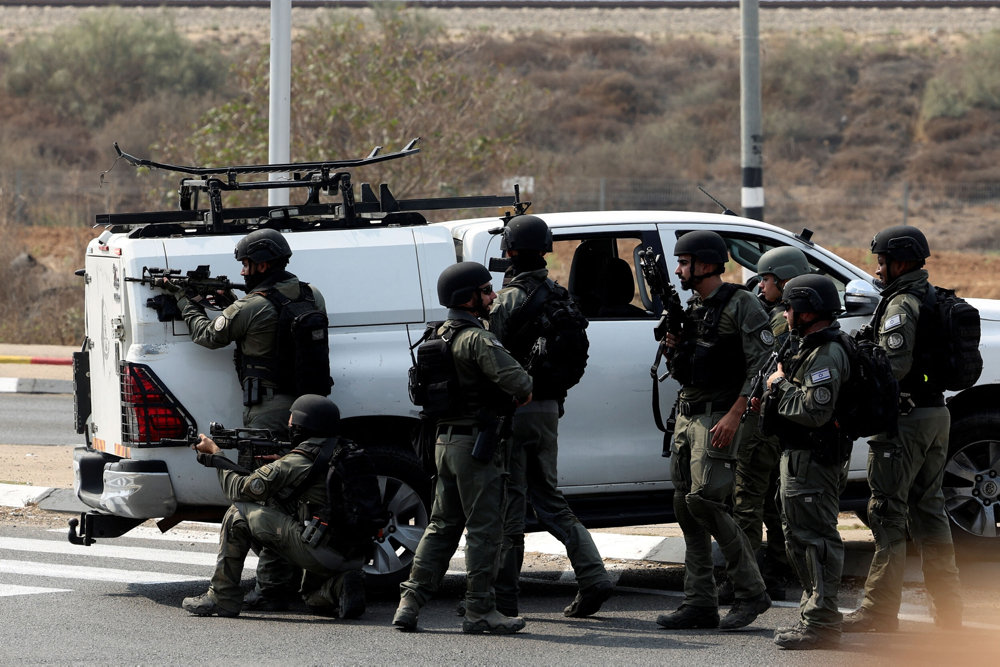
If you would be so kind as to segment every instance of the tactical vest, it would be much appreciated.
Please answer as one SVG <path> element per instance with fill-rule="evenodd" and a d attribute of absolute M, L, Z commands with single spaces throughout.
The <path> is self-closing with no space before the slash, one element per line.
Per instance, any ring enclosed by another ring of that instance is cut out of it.
<path fill-rule="evenodd" d="M 719 324 L 723 310 L 737 291 L 746 288 L 732 283 L 723 283 L 714 295 L 703 301 L 701 306 L 688 309 L 688 321 L 691 325 L 684 330 L 691 333 L 682 340 L 673 357 L 670 370 L 673 376 L 684 386 L 711 389 L 726 388 L 734 397 L 738 395 L 745 379 L 746 363 L 742 345 L 742 337 L 739 331 L 723 335 L 719 331 Z"/>

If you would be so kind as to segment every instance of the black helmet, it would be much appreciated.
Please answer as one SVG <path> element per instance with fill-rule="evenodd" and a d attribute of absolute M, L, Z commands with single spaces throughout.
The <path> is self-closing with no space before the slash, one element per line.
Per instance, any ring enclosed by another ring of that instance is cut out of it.
<path fill-rule="evenodd" d="M 809 273 L 810 269 L 807 258 L 801 250 L 790 246 L 780 246 L 771 249 L 762 254 L 759 258 L 757 266 L 757 272 L 760 277 L 766 274 L 774 275 L 778 280 L 787 280 L 793 277 Z"/>
<path fill-rule="evenodd" d="M 885 254 L 890 260 L 905 261 L 921 261 L 930 256 L 929 245 L 924 234 L 916 228 L 908 225 L 895 225 L 887 228 L 877 233 L 873 238 L 871 244 L 871 254 Z"/>
<path fill-rule="evenodd" d="M 723 238 L 715 232 L 698 230 L 688 232 L 679 237 L 674 247 L 674 255 L 692 255 L 696 260 L 709 264 L 724 264 L 729 260 L 727 247 Z"/>
<path fill-rule="evenodd" d="M 259 229 L 249 233 L 238 242 L 234 252 L 235 258 L 239 261 L 247 259 L 255 263 L 264 262 L 271 262 L 282 259 L 287 260 L 292 256 L 292 252 L 286 240 L 278 231 L 271 229 Z"/>
<path fill-rule="evenodd" d="M 439 302 L 446 307 L 454 307 L 468 302 L 476 290 L 482 285 L 488 283 L 492 280 L 492 275 L 486 267 L 476 262 L 459 262 L 448 267 L 440 274 L 437 284 Z"/>
<path fill-rule="evenodd" d="M 784 286 L 782 300 L 790 305 L 797 312 L 827 313 L 834 316 L 841 311 L 841 302 L 837 288 L 832 279 L 825 275 L 809 274 L 791 278 Z"/>
<path fill-rule="evenodd" d="M 313 394 L 305 394 L 296 399 L 291 406 L 290 411 L 291 415 L 290 425 L 311 436 L 330 437 L 337 435 L 339 431 L 340 412 L 338 407 L 332 401 L 325 397 Z"/>
<path fill-rule="evenodd" d="M 513 250 L 518 251 L 525 250 L 543 253 L 552 252 L 552 234 L 548 226 L 541 218 L 531 215 L 517 215 L 510 220 L 503 230 L 503 235 L 501 241 L 501 251 Z"/>

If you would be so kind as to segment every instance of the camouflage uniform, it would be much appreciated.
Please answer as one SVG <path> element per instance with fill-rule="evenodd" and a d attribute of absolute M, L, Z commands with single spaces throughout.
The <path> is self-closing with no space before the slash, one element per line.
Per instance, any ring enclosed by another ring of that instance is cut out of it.
<path fill-rule="evenodd" d="M 744 436 L 739 445 L 739 458 L 736 469 L 733 495 L 734 503 L 733 512 L 736 522 L 749 540 L 751 551 L 756 555 L 762 544 L 762 526 L 767 526 L 767 543 L 763 559 L 762 574 L 770 590 L 781 581 L 788 568 L 781 517 L 776 502 L 778 487 L 778 474 L 781 446 L 776 436 L 763 436 L 758 427 L 758 414 L 749 413 L 742 429 Z M 770 307 L 770 326 L 775 338 L 775 345 L 779 346 L 789 334 L 788 327 L 783 315 L 785 308 L 779 303 Z M 774 591 L 770 596 L 780 595 L 779 591 Z"/>
<path fill-rule="evenodd" d="M 275 358 L 279 311 L 262 292 L 272 287 L 288 298 L 297 299 L 300 293 L 300 282 L 294 275 L 285 271 L 280 271 L 267 278 L 252 291 L 229 306 L 213 319 L 208 318 L 202 305 L 184 296 L 178 297 L 178 304 L 195 343 L 211 349 L 219 349 L 235 342 L 237 350 L 237 376 L 244 378 L 239 357 Z M 259 404 L 244 405 L 243 425 L 250 428 L 270 429 L 280 439 L 286 439 L 289 409 L 297 396 L 279 392 L 275 381 L 262 377 Z M 298 587 L 299 572 L 280 561 L 275 555 L 265 548 L 260 552 L 257 571 L 258 590 L 266 597 L 280 598 Z M 319 290 L 310 285 L 318 310 L 325 310 L 325 302 Z"/>
<path fill-rule="evenodd" d="M 531 378 L 476 317 L 465 311 L 450 309 L 446 328 L 455 320 L 466 320 L 472 324 L 455 332 L 450 345 L 452 357 L 468 405 L 460 415 L 438 420 L 435 453 L 437 480 L 430 520 L 415 552 L 409 579 L 401 584 L 401 596 L 414 598 L 419 607 L 431 599 L 438 589 L 462 535 L 466 531 L 465 557 L 467 574 L 465 602 L 466 610 L 485 615 L 495 609 L 493 585 L 498 566 L 503 524 L 504 491 L 503 464 L 505 456 L 502 442 L 491 461 L 483 462 L 470 456 L 479 431 L 477 412 L 484 406 L 502 408 L 499 402 L 525 398 L 532 392 Z"/>
<path fill-rule="evenodd" d="M 925 584 L 934 605 L 936 618 L 947 622 L 961 619 L 962 609 L 959 577 L 942 488 L 943 472 L 947 456 L 950 419 L 941 391 L 923 386 L 925 376 L 922 368 L 916 368 L 917 326 L 922 298 L 929 285 L 927 270 L 919 269 L 901 275 L 882 291 L 882 302 L 872 322 L 878 344 L 886 350 L 902 393 L 910 394 L 915 406 L 912 410 L 900 412 L 897 436 L 879 435 L 869 441 L 868 478 L 872 493 L 867 510 L 876 548 L 866 583 L 861 610 L 879 617 L 896 618 L 900 606 L 908 531 L 920 553 Z"/>
<path fill-rule="evenodd" d="M 770 353 L 773 339 L 766 314 L 757 299 L 744 289 L 737 289 L 722 309 L 716 329 L 720 337 L 739 347 L 736 351 L 743 361 L 734 365 L 726 363 L 719 364 L 726 369 L 713 377 L 711 386 L 700 377 L 699 386 L 687 381 L 682 388 L 672 450 L 671 477 L 674 485 L 673 506 L 676 518 L 683 531 L 686 548 L 685 559 L 684 606 L 715 609 L 718 605 L 713 568 L 711 539 L 715 538 L 725 558 L 727 573 L 733 583 L 736 599 L 749 599 L 763 594 L 765 588 L 747 537 L 734 521 L 727 504 L 732 492 L 740 435 L 739 431 L 727 448 L 712 447 L 710 429 L 730 410 L 739 395 L 748 395 L 753 377 Z M 722 285 L 704 300 L 696 294 L 688 302 L 688 323 L 696 324 L 704 320 L 710 304 L 727 285 Z M 697 335 L 699 344 L 713 332 L 701 330 Z"/>
<path fill-rule="evenodd" d="M 292 273 L 282 271 L 266 279 L 252 291 L 229 306 L 212 320 L 206 316 L 203 306 L 185 296 L 178 297 L 178 304 L 195 343 L 211 349 L 219 349 L 235 341 L 238 354 L 247 357 L 276 358 L 275 348 L 278 322 L 278 310 L 261 292 L 273 287 L 289 299 L 297 299 L 300 292 L 299 281 Z M 260 402 L 255 405 L 244 406 L 243 426 L 270 429 L 285 438 L 290 407 L 296 396 L 279 392 L 275 382 L 264 377 L 261 381 Z M 310 285 L 318 310 L 325 310 L 325 303 L 318 289 Z M 237 367 L 238 376 L 243 377 L 243 370 Z"/>
<path fill-rule="evenodd" d="M 220 536 L 219 556 L 209 591 L 218 606 L 225 611 L 238 612 L 243 602 L 241 579 L 245 558 L 254 543 L 262 545 L 289 562 L 324 579 L 327 583 L 313 597 L 310 604 L 320 600 L 327 606 L 337 605 L 337 587 L 344 572 L 360 570 L 365 559 L 337 552 L 331 545 L 332 535 L 328 534 L 316 547 L 309 546 L 301 537 L 304 521 L 310 517 L 309 505 L 320 505 L 326 502 L 325 477 L 307 486 L 293 502 L 281 500 L 306 479 L 316 454 L 329 440 L 321 438 L 311 438 L 277 461 L 263 466 L 250 474 L 244 474 L 228 469 L 219 469 L 218 474 L 225 495 L 233 504 L 224 516 Z"/>
<path fill-rule="evenodd" d="M 827 327 L 804 337 L 797 353 L 782 364 L 787 377 L 774 383 L 765 401 L 776 405 L 773 413 L 765 406 L 769 419 L 775 419 L 774 430 L 779 433 L 783 447 L 780 465 L 780 501 L 788 557 L 803 587 L 803 594 L 800 604 L 800 620 L 802 624 L 828 637 L 839 635 L 842 616 L 838 610 L 837 599 L 844 561 L 844 546 L 837 527 L 840 495 L 847 482 L 847 461 L 840 456 L 841 435 L 831 424 L 840 390 L 850 377 L 850 361 L 847 351 L 834 337 L 840 333 L 840 323 L 834 322 Z"/>
<path fill-rule="evenodd" d="M 572 511 L 558 487 L 558 424 L 565 396 L 539 395 L 537 388 L 532 403 L 517 409 L 514 415 L 512 437 L 509 447 L 509 478 L 507 484 L 507 504 L 504 525 L 501 565 L 495 585 L 497 603 L 503 611 L 516 611 L 518 605 L 519 579 L 524 553 L 525 517 L 528 499 L 537 518 L 547 531 L 564 544 L 581 591 L 610 581 L 601 556 L 590 534 Z M 515 310 L 526 301 L 528 293 L 524 287 L 512 286 L 499 291 L 490 315 L 490 330 L 505 344 L 510 345 L 508 323 Z M 527 281 L 531 289 L 547 279 L 548 272 L 545 268 L 518 274 L 518 281 Z"/>

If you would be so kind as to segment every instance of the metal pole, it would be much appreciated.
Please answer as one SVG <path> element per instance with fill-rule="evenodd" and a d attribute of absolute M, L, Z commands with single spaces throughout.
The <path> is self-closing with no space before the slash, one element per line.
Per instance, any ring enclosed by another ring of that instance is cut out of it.
<path fill-rule="evenodd" d="M 742 183 L 741 200 L 744 216 L 752 219 L 763 220 L 764 202 L 762 159 L 762 141 L 760 63 L 759 32 L 758 18 L 759 0 L 740 0 L 741 24 L 741 150 Z"/>
<path fill-rule="evenodd" d="M 270 164 L 290 163 L 290 89 L 291 67 L 291 0 L 271 0 L 270 74 L 269 111 L 269 151 L 268 160 Z M 289 201 L 289 193 L 286 188 L 268 190 L 268 205 L 273 206 L 287 205 Z M 270 173 L 270 181 L 287 180 L 290 175 L 286 172 Z"/>

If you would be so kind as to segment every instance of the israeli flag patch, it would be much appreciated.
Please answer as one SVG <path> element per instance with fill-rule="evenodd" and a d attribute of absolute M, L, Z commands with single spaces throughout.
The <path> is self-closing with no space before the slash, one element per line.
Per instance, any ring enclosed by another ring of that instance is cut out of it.
<path fill-rule="evenodd" d="M 883 331 L 887 331 L 898 327 L 903 324 L 903 314 L 896 314 L 886 319 L 883 325 Z"/>
<path fill-rule="evenodd" d="M 833 377 L 829 368 L 824 368 L 813 372 L 810 375 L 810 380 L 812 384 L 818 384 L 829 380 Z"/>

